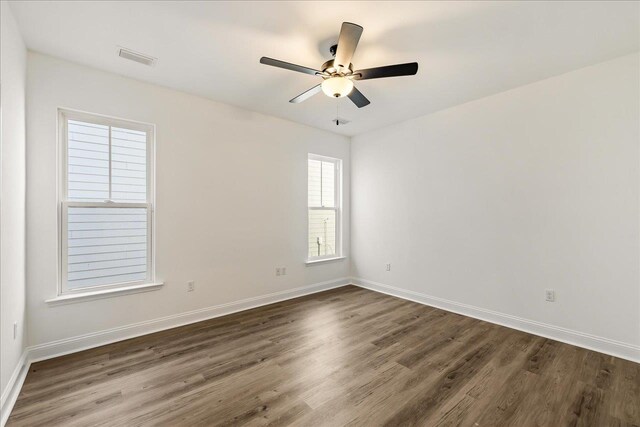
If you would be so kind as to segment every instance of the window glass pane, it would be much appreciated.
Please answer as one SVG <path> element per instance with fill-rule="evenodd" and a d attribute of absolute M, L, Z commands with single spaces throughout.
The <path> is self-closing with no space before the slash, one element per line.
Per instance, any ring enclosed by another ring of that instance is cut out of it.
<path fill-rule="evenodd" d="M 120 128 L 112 127 L 112 193 L 111 198 L 116 201 L 135 202 L 142 202 L 146 201 L 146 161 L 147 155 L 146 132 Z"/>
<path fill-rule="evenodd" d="M 67 282 L 69 290 L 94 286 L 146 280 L 147 274 L 147 208 L 95 207 L 68 207 Z"/>
<path fill-rule="evenodd" d="M 320 182 L 321 170 L 321 166 L 322 162 L 315 160 L 308 160 L 308 206 L 317 207 L 321 207 L 321 187 Z"/>
<path fill-rule="evenodd" d="M 335 163 L 331 162 L 316 160 L 308 160 L 308 206 L 313 207 L 335 207 L 335 179 L 336 167 Z"/>
<path fill-rule="evenodd" d="M 335 207 L 335 164 L 331 162 L 326 162 L 322 161 L 322 172 L 321 176 L 322 186 L 322 207 Z"/>
<path fill-rule="evenodd" d="M 112 200 L 120 202 L 145 202 L 147 197 L 147 176 L 146 172 L 147 152 L 147 132 L 115 127 L 111 127 L 111 195 L 109 191 L 109 126 L 73 120 L 68 120 L 68 200 L 97 201 Z"/>
<path fill-rule="evenodd" d="M 68 132 L 68 157 L 67 161 L 68 191 L 69 200 L 103 201 L 109 198 L 109 130 L 108 126 L 69 120 L 67 128 Z"/>
<path fill-rule="evenodd" d="M 336 255 L 336 212 L 333 210 L 309 210 L 309 258 L 328 255 Z"/>

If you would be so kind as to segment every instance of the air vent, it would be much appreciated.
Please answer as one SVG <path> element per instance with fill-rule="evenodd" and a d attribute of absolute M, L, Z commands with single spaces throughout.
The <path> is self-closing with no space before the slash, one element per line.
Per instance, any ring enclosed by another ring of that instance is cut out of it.
<path fill-rule="evenodd" d="M 332 123 L 336 125 L 336 126 L 343 125 L 350 123 L 350 121 L 342 118 L 337 117 L 339 118 L 332 119 Z"/>
<path fill-rule="evenodd" d="M 130 60 L 149 66 L 154 66 L 156 62 L 156 58 L 141 54 L 125 48 L 119 48 L 119 51 L 118 55 L 123 58 Z"/>

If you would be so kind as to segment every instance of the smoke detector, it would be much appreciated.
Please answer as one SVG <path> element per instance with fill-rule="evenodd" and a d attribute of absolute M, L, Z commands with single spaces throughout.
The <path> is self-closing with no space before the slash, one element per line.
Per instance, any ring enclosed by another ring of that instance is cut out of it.
<path fill-rule="evenodd" d="M 152 57 L 144 54 L 139 53 L 123 47 L 118 47 L 118 56 L 122 58 L 137 62 L 141 64 L 149 66 L 153 66 L 156 64 L 157 58 Z"/>

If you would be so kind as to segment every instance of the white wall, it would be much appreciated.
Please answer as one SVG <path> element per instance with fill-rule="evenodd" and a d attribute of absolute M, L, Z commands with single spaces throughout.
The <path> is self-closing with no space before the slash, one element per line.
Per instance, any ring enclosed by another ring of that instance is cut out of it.
<path fill-rule="evenodd" d="M 26 344 L 25 327 L 26 320 L 25 311 L 25 91 L 26 69 L 26 50 L 15 21 L 7 3 L 0 2 L 0 41 L 1 119 L 1 137 L 0 148 L 1 166 L 0 189 L 0 362 L 0 390 L 3 394 L 3 404 L 6 397 L 7 387 L 18 365 L 19 359 Z M 18 322 L 18 332 L 16 338 L 13 337 L 13 322 Z"/>
<path fill-rule="evenodd" d="M 304 264 L 306 253 L 307 152 L 311 152 L 343 159 L 345 167 L 345 252 L 349 252 L 349 139 L 305 126 L 255 113 L 31 52 L 28 57 L 27 126 L 28 140 L 27 255 L 29 333 L 30 345 L 36 345 L 289 289 L 349 276 L 349 262 L 344 260 L 308 267 Z M 58 252 L 56 185 L 56 113 L 58 106 L 156 124 L 156 273 L 166 286 L 158 291 L 52 307 L 44 301 L 56 295 Z M 275 267 L 287 266 L 287 276 L 275 277 Z M 187 280 L 196 280 L 196 292 L 186 293 Z"/>
<path fill-rule="evenodd" d="M 640 131 L 639 85 L 639 56 L 632 54 L 352 138 L 352 255 L 354 276 L 423 295 L 452 302 L 465 312 L 464 304 L 577 332 L 603 338 L 631 345 L 640 359 L 639 149 Z M 544 302 L 544 288 L 556 289 L 557 302 Z M 385 263 L 392 263 L 391 271 L 385 272 Z"/>
<path fill-rule="evenodd" d="M 639 156 L 638 54 L 623 57 L 353 138 L 351 149 L 347 138 L 38 54 L 28 54 L 27 169 L 27 281 L 30 345 L 36 345 L 348 276 L 348 260 L 306 267 L 306 156 L 309 151 L 345 160 L 345 218 L 349 219 L 349 150 L 353 169 L 352 234 L 347 219 L 344 229 L 347 255 L 351 234 L 354 276 L 442 299 L 635 346 L 640 345 Z M 156 270 L 165 287 L 159 291 L 52 307 L 43 301 L 55 296 L 57 275 L 56 108 L 65 107 L 157 124 L 157 161 Z M 544 288 L 555 288 L 558 300 L 553 304 L 544 302 Z M 287 266 L 288 276 L 274 277 L 275 266 Z M 196 293 L 186 293 L 186 280 L 196 280 Z M 393 264 L 390 272 L 383 271 L 386 263 Z"/>

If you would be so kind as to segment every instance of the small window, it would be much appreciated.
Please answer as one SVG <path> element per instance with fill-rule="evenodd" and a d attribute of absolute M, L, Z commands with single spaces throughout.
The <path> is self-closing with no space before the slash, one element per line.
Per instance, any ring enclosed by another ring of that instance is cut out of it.
<path fill-rule="evenodd" d="M 337 257 L 341 255 L 340 227 L 341 221 L 341 161 L 337 159 L 309 154 L 308 159 L 308 260 L 318 260 Z"/>
<path fill-rule="evenodd" d="M 152 248 L 153 188 L 153 126 L 144 124 L 69 111 L 61 111 L 59 123 L 62 146 L 61 172 L 61 284 L 60 293 L 64 294 L 153 282 Z"/>

